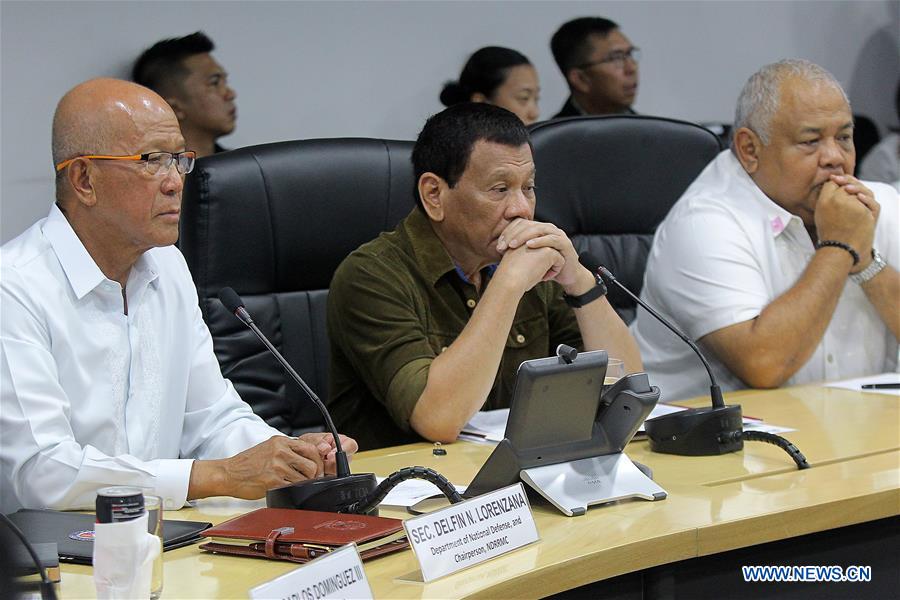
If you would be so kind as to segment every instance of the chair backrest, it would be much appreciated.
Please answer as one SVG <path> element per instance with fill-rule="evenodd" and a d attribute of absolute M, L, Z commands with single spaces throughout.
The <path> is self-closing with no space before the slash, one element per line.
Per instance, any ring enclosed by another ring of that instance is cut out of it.
<path fill-rule="evenodd" d="M 646 261 L 654 232 L 671 207 L 697 175 L 722 149 L 716 135 L 699 125 L 683 121 L 639 115 L 576 117 L 539 123 L 530 130 L 535 155 L 537 196 L 536 219 L 553 223 L 565 231 L 579 252 L 589 250 L 627 286 L 637 294 L 641 291 Z M 609 289 L 610 302 L 627 323 L 634 319 L 635 303 L 618 289 Z"/>
<path fill-rule="evenodd" d="M 180 245 L 197 287 L 201 310 L 212 334 L 215 352 L 225 376 L 231 379 L 243 399 L 270 424 L 287 433 L 321 428 L 322 422 L 317 410 L 254 336 L 221 305 L 216 296 L 221 288 L 231 286 L 241 295 L 254 320 L 315 392 L 323 396 L 328 390 L 329 348 L 325 323 L 327 289 L 335 269 L 348 254 L 383 231 L 391 229 L 414 207 L 414 184 L 410 158 L 413 142 L 351 138 L 281 142 L 244 148 L 200 159 L 186 182 L 182 209 Z"/>
<path fill-rule="evenodd" d="M 853 114 L 854 123 L 853 138 L 856 157 L 856 163 L 855 174 L 858 174 L 860 166 L 864 158 L 873 147 L 878 144 L 881 138 L 879 131 L 873 120 L 866 116 L 859 114 Z"/>

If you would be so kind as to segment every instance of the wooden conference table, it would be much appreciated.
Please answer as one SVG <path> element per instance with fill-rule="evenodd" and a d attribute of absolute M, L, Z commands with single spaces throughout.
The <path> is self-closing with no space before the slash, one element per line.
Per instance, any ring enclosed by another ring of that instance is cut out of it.
<path fill-rule="evenodd" d="M 540 542 L 429 584 L 423 584 L 411 550 L 365 562 L 365 570 L 376 598 L 535 598 L 575 588 L 589 583 L 699 557 L 900 515 L 900 397 L 813 386 L 769 391 L 745 391 L 726 394 L 726 402 L 742 404 L 744 413 L 796 430 L 785 435 L 804 452 L 813 468 L 799 472 L 785 452 L 768 444 L 746 443 L 743 452 L 714 457 L 683 457 L 651 453 L 646 441 L 631 442 L 626 451 L 631 458 L 652 467 L 656 481 L 670 493 L 667 499 L 658 502 L 630 501 L 592 508 L 584 516 L 567 518 L 550 505 L 532 502 Z M 295 568 L 295 564 L 206 554 L 195 545 L 164 553 L 164 598 L 246 598 L 248 589 Z M 360 453 L 353 461 L 354 472 L 372 472 L 383 477 L 404 466 L 421 465 L 436 469 L 457 484 L 468 483 L 489 454 L 491 446 L 460 442 L 446 446 L 447 456 L 434 456 L 430 444 L 416 444 Z M 201 501 L 196 508 L 167 513 L 167 517 L 218 522 L 265 504 L 218 498 Z M 90 566 L 64 565 L 60 589 L 62 598 L 95 598 Z M 404 511 L 382 508 L 382 516 L 408 517 Z M 686 404 L 703 405 L 700 400 Z"/>

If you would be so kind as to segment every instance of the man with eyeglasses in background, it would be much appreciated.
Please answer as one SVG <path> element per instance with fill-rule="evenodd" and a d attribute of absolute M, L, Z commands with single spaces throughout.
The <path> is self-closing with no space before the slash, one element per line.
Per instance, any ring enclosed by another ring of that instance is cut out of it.
<path fill-rule="evenodd" d="M 621 31 L 615 22 L 601 17 L 584 17 L 569 21 L 560 27 L 551 39 L 551 48 L 554 58 L 570 89 L 570 95 L 560 111 L 553 118 L 589 115 L 634 114 L 632 106 L 636 98 L 638 86 L 638 64 L 640 52 Z"/>
<path fill-rule="evenodd" d="M 188 499 L 225 495 L 256 499 L 271 488 L 335 472 L 331 434 L 307 434 L 296 440 L 264 424 L 221 374 L 186 263 L 176 248 L 184 175 L 192 170 L 196 153 L 186 150 L 175 113 L 158 94 L 137 84 L 113 79 L 94 79 L 70 89 L 57 106 L 52 129 L 52 151 L 56 174 L 56 200 L 48 216 L 2 247 L 0 356 L 0 510 L 6 514 L 20 507 L 67 509 L 92 507 L 97 488 L 115 485 L 137 486 L 163 498 L 167 508 L 180 508 Z M 343 448 L 355 452 L 356 442 L 346 437 Z"/>
<path fill-rule="evenodd" d="M 214 42 L 201 31 L 182 37 L 161 40 L 143 52 L 133 66 L 132 80 L 155 91 L 167 101 L 177 116 L 187 147 L 196 152 L 198 158 L 226 150 L 216 142 L 219 138 L 233 132 L 236 126 L 237 110 L 234 101 L 237 93 L 228 85 L 226 70 L 210 54 L 215 48 Z"/>

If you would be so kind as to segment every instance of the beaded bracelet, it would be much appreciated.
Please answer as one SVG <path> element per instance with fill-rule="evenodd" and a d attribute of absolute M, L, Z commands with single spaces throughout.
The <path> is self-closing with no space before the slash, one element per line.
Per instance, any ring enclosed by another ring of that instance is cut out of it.
<path fill-rule="evenodd" d="M 856 266 L 860 260 L 859 254 L 849 245 L 839 241 L 831 240 L 817 241 L 816 248 L 817 250 L 824 247 L 835 247 L 840 248 L 849 252 L 853 260 L 853 266 Z"/>

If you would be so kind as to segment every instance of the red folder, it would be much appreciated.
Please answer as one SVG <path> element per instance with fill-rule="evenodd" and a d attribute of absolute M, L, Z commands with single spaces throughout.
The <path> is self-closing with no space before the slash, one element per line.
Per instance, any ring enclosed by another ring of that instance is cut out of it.
<path fill-rule="evenodd" d="M 323 555 L 351 542 L 355 542 L 363 560 L 409 548 L 401 520 L 374 516 L 276 508 L 262 508 L 222 523 L 203 532 L 202 536 L 227 540 L 209 542 L 201 545 L 200 549 L 215 553 L 281 560 L 303 563 Z M 229 542 L 240 540 L 240 544 Z"/>

